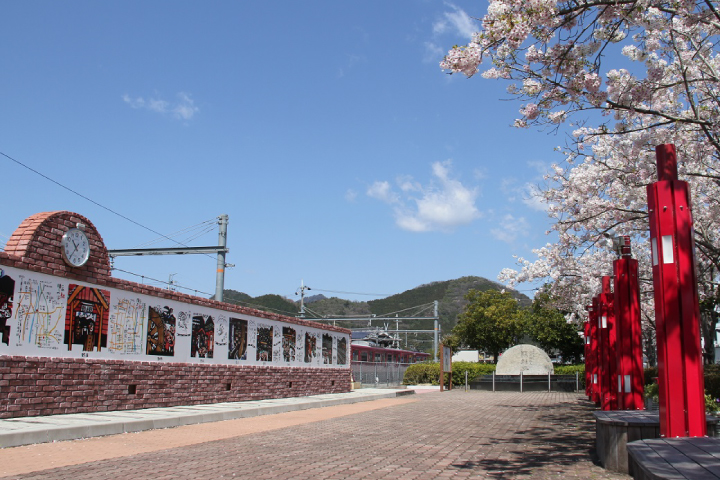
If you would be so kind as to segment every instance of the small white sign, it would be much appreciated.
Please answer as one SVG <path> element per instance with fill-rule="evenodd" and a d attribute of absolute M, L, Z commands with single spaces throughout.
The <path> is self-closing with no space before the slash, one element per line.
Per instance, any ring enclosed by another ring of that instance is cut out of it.
<path fill-rule="evenodd" d="M 671 235 L 667 235 L 662 237 L 662 241 L 663 263 L 666 264 L 670 264 L 674 263 L 674 257 L 673 240 Z"/>
<path fill-rule="evenodd" d="M 651 241 L 652 259 L 652 266 L 657 266 L 659 262 L 658 258 L 657 243 L 657 239 L 652 237 Z"/>

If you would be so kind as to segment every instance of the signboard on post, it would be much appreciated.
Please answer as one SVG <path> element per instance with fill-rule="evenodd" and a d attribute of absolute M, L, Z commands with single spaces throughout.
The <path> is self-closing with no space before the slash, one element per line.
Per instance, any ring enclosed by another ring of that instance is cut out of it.
<path fill-rule="evenodd" d="M 448 375 L 448 390 L 452 390 L 452 351 L 450 347 L 445 346 L 441 344 L 441 353 L 442 351 L 440 366 L 440 391 L 443 391 L 444 385 L 444 374 L 447 373 Z"/>

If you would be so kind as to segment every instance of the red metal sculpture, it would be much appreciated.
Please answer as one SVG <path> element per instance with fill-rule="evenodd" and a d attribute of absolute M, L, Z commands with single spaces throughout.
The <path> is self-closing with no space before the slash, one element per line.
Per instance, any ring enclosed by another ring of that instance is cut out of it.
<path fill-rule="evenodd" d="M 630 237 L 623 236 L 615 239 L 615 249 L 621 257 L 613 262 L 614 282 L 614 310 L 617 339 L 617 405 L 619 410 L 644 410 L 643 390 L 642 341 L 639 296 L 638 271 L 638 261 L 631 258 Z"/>
<path fill-rule="evenodd" d="M 674 144 L 656 146 L 658 181 L 647 187 L 652 256 L 659 376 L 660 432 L 663 437 L 694 437 L 706 435 L 703 369 L 699 325 L 699 306 L 695 268 L 693 231 L 689 188 L 687 183 L 677 180 L 677 162 Z"/>
<path fill-rule="evenodd" d="M 599 358 L 601 366 L 599 378 L 601 396 L 600 401 L 602 410 L 618 410 L 616 381 L 617 375 L 616 348 L 616 331 L 614 315 L 613 296 L 611 289 L 611 276 L 602 276 L 602 293 L 596 297 L 599 332 L 600 353 Z"/>

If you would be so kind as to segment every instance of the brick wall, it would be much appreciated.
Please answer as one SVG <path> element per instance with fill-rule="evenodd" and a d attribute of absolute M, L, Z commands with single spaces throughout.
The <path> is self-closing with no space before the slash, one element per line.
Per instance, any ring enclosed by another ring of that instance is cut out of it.
<path fill-rule="evenodd" d="M 201 363 L 155 362 L 84 358 L 68 358 L 0 355 L 0 418 L 133 409 L 292 397 L 350 391 L 350 368 L 205 364 Z M 112 277 L 107 250 L 101 237 L 88 219 L 74 212 L 42 212 L 25 220 L 12 235 L 0 257 L 0 265 L 32 271 L 175 301 L 325 330 L 349 334 L 349 330 L 193 296 L 140 284 Z M 70 267 L 63 262 L 60 250 L 60 240 L 65 232 L 79 222 L 86 225 L 85 231 L 93 248 L 89 262 L 79 269 Z"/>
<path fill-rule="evenodd" d="M 279 367 L 202 364 L 137 362 L 114 360 L 0 356 L 0 418 L 106 411 L 281 398 L 345 392 L 349 391 L 350 373 L 347 368 L 325 368 Z"/>

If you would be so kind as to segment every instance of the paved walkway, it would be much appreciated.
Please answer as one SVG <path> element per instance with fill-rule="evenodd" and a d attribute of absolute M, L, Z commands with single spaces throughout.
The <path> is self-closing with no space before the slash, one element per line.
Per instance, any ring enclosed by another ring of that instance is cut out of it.
<path fill-rule="evenodd" d="M 77 439 L 190 425 L 281 413 L 293 411 L 370 401 L 415 393 L 412 389 L 389 389 L 367 388 L 340 394 L 329 394 L 301 397 L 172 407 L 119 411 L 0 419 L 0 448 Z"/>
<path fill-rule="evenodd" d="M 454 390 L 390 398 L 218 422 L 87 439 L 0 449 L 0 478 L 77 480 L 107 478 L 120 479 L 206 479 L 235 478 L 272 479 L 408 479 L 447 478 L 536 479 L 580 478 L 585 479 L 630 479 L 623 475 L 608 473 L 590 461 L 594 435 L 593 406 L 580 395 L 567 393 L 521 393 Z"/>

